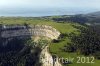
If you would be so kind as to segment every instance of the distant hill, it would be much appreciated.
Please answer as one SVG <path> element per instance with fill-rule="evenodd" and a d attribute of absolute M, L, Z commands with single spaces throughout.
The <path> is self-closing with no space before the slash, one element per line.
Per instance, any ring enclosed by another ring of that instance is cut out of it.
<path fill-rule="evenodd" d="M 89 16 L 96 17 L 100 17 L 100 11 L 96 11 L 98 12 L 94 12 L 86 14 L 85 15 L 85 16 Z"/>
<path fill-rule="evenodd" d="M 61 23 L 68 22 L 74 22 L 82 24 L 87 24 L 96 25 L 100 25 L 100 11 L 96 12 L 94 12 L 85 14 L 81 14 L 71 15 L 64 15 L 54 16 L 44 17 L 46 18 L 54 21 L 55 22 L 61 22 L 59 23 L 63 22 Z"/>

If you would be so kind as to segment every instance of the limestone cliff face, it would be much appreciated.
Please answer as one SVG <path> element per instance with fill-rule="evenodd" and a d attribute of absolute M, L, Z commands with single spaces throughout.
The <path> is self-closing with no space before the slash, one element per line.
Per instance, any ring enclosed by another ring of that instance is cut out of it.
<path fill-rule="evenodd" d="M 30 32 L 33 32 L 31 34 L 35 36 L 37 35 L 38 36 L 43 36 L 48 37 L 52 39 L 57 39 L 59 37 L 60 33 L 60 32 L 56 30 L 57 29 L 50 27 L 52 26 L 42 25 L 35 25 L 30 27 L 33 29 L 30 29 Z"/>
<path fill-rule="evenodd" d="M 50 27 L 52 26 L 43 25 L 39 25 L 27 26 L 29 27 L 25 26 L 20 26 L 22 25 L 18 26 L 20 25 L 16 26 L 17 25 L 13 26 L 15 25 L 11 26 L 7 25 L 8 26 L 3 26 L 2 28 L 1 37 L 6 38 L 20 36 L 29 36 L 27 35 L 34 36 L 43 36 L 53 39 L 57 39 L 60 34 L 60 32 L 56 30 L 57 29 Z"/>
<path fill-rule="evenodd" d="M 48 51 L 48 46 L 46 46 L 42 51 L 40 55 L 40 63 L 42 63 L 42 66 L 62 66 L 59 62 L 57 58 L 55 62 L 52 57 L 52 56 Z"/>
<path fill-rule="evenodd" d="M 59 37 L 60 33 L 59 31 L 58 31 L 54 28 L 50 26 L 44 25 L 35 25 L 29 26 L 15 25 L 9 26 L 11 25 L 7 25 L 0 27 L 1 29 L 0 28 L 1 33 L 0 31 L 0 36 L 3 38 L 8 38 L 22 36 L 22 37 L 27 36 L 42 36 L 47 37 L 51 39 L 57 39 Z M 41 66 L 62 66 L 58 61 L 58 59 L 55 63 L 53 60 L 52 55 L 48 52 L 47 47 L 48 49 L 47 45 L 42 51 L 40 55 L 40 61 L 43 65 Z"/>

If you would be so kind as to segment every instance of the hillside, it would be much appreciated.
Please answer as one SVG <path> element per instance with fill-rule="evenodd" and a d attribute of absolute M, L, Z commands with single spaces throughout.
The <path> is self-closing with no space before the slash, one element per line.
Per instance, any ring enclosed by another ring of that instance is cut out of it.
<path fill-rule="evenodd" d="M 87 24 L 88 23 L 92 25 L 100 25 L 100 11 L 96 12 L 95 12 L 84 14 L 80 14 L 72 15 L 68 15 L 56 16 L 52 16 L 48 18 L 51 19 L 56 22 L 63 22 L 61 23 L 66 22 L 76 22 L 77 24 L 77 22 L 81 24 L 85 24 L 86 23 Z"/>
<path fill-rule="evenodd" d="M 92 17 L 90 16 L 96 17 L 100 17 L 100 11 L 96 11 L 98 12 L 94 12 L 86 14 L 85 16 L 89 16 Z"/>
<path fill-rule="evenodd" d="M 0 19 L 0 23 L 7 25 L 20 24 L 24 24 L 26 23 L 30 25 L 47 25 L 52 26 L 52 27 L 57 29 L 62 35 L 61 35 L 62 37 L 57 41 L 58 40 L 54 40 L 48 44 L 50 45 L 49 47 L 49 51 L 52 55 L 56 55 L 56 56 L 61 58 L 61 57 L 65 58 L 72 57 L 70 58 L 75 58 L 74 62 L 70 63 L 69 62 L 69 66 L 99 66 L 100 60 L 95 59 L 94 62 L 96 62 L 92 64 L 90 63 L 76 63 L 77 61 L 77 57 L 87 57 L 87 56 L 79 54 L 76 52 L 70 52 L 72 53 L 62 51 L 62 48 L 66 45 L 71 42 L 71 38 L 68 37 L 68 35 L 72 34 L 72 35 L 76 34 L 74 35 L 80 35 L 80 30 L 77 28 L 75 27 L 84 27 L 84 26 L 78 23 L 74 22 L 61 22 L 61 23 L 53 21 L 53 20 L 46 18 L 39 18 L 25 17 L 1 17 Z M 16 65 L 18 66 L 19 63 L 19 66 L 21 62 L 22 62 L 24 63 L 26 60 L 24 57 L 30 56 L 27 58 L 32 60 L 29 61 L 25 63 L 27 64 L 29 63 L 30 65 L 27 66 L 32 66 L 31 63 L 29 62 L 33 60 L 32 55 L 34 54 L 29 55 L 31 54 L 25 54 L 28 56 L 25 56 L 23 55 L 20 60 L 22 61 L 20 62 Z M 37 49 L 36 47 L 35 50 L 39 51 L 38 47 Z M 66 64 L 64 65 L 63 63 L 63 66 L 67 66 Z M 34 62 L 36 61 L 32 62 L 32 63 L 36 63 Z M 58 18 L 57 16 L 56 18 Z M 17 45 L 16 47 L 18 47 Z M 38 54 L 37 52 L 36 54 Z"/>

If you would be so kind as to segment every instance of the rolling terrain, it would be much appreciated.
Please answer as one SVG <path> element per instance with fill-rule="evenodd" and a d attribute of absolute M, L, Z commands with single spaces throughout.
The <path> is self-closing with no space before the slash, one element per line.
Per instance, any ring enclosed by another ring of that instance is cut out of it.
<path fill-rule="evenodd" d="M 80 54 L 77 52 L 66 52 L 62 51 L 62 48 L 66 45 L 72 42 L 71 39 L 72 38 L 70 38 L 66 35 L 74 34 L 78 36 L 78 34 L 79 36 L 81 32 L 79 31 L 81 30 L 75 27 L 86 27 L 78 22 L 70 22 L 70 19 L 69 21 L 65 20 L 62 20 L 59 22 L 58 18 L 63 18 L 61 17 L 44 17 L 46 18 L 41 17 L 37 18 L 38 17 L 32 18 L 34 17 L 0 17 L 0 23 L 2 24 L 9 25 L 18 24 L 22 25 L 26 23 L 26 24 L 33 25 L 48 25 L 53 27 L 57 29 L 62 35 L 63 36 L 59 38 L 59 41 L 55 40 L 50 42 L 49 44 L 50 44 L 49 48 L 49 52 L 53 55 L 55 55 L 60 58 L 62 57 L 65 58 L 70 58 L 68 57 L 74 58 L 74 61 L 70 63 L 61 65 L 64 66 L 68 66 L 66 65 L 73 66 L 99 66 L 100 62 L 100 60 L 95 59 L 94 62 L 96 63 L 77 63 L 77 57 L 90 57 L 89 55 L 87 56 L 83 55 L 85 54 Z M 65 16 L 64 16 L 63 15 L 64 19 L 69 18 Z M 56 21 L 51 19 L 55 19 L 54 18 L 58 19 Z M 21 66 L 20 64 L 19 62 L 19 66 Z M 22 59 L 21 61 L 23 62 Z"/>

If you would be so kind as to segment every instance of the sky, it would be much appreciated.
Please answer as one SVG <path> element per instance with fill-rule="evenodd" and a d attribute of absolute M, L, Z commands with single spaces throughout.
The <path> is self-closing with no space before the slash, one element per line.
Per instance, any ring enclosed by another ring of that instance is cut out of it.
<path fill-rule="evenodd" d="M 91 12 L 100 11 L 100 0 L 0 0 L 0 16 L 41 16 L 56 15 L 63 15 L 76 14 L 87 13 Z"/>

